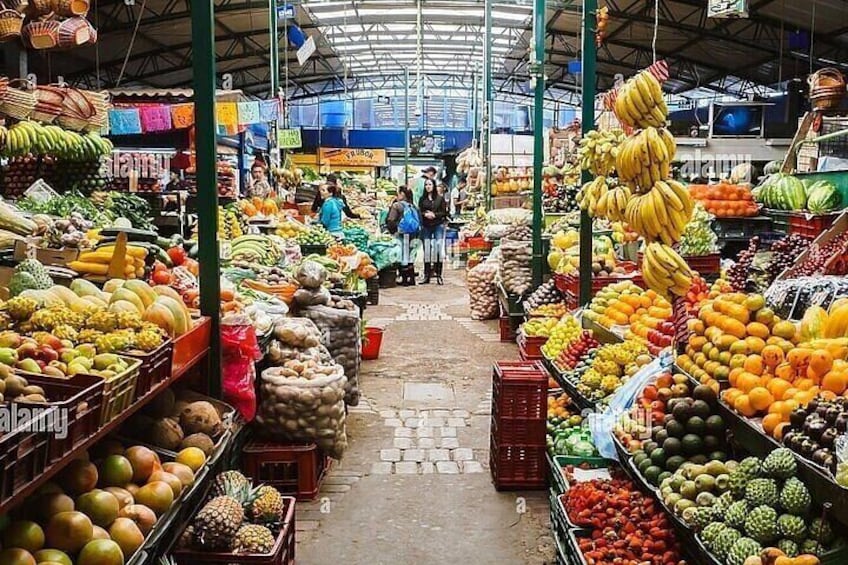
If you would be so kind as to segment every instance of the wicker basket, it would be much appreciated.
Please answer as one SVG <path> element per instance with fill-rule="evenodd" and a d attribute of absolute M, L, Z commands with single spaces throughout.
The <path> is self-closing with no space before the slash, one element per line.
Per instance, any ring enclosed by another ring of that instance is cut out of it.
<path fill-rule="evenodd" d="M 54 3 L 56 14 L 65 17 L 74 17 L 76 16 L 85 17 L 90 9 L 90 4 L 89 0 L 56 0 Z"/>
<path fill-rule="evenodd" d="M 54 20 L 42 20 L 28 23 L 23 29 L 23 36 L 28 46 L 37 50 L 44 50 L 56 48 L 59 44 L 59 37 L 58 32 L 60 23 Z"/>
<path fill-rule="evenodd" d="M 27 11 L 30 18 L 35 19 L 44 16 L 49 16 L 53 14 L 55 10 L 54 1 L 52 0 L 31 0 Z"/>
<path fill-rule="evenodd" d="M 65 97 L 63 89 L 55 86 L 40 86 L 35 89 L 36 105 L 31 116 L 32 119 L 45 123 L 53 123 L 62 111 Z"/>
<path fill-rule="evenodd" d="M 5 9 L 15 10 L 16 11 L 23 14 L 27 10 L 28 4 L 28 0 L 0 0 L 0 5 Z"/>
<path fill-rule="evenodd" d="M 24 19 L 24 15 L 14 10 L 4 9 L 0 11 L 0 41 L 7 41 L 19 38 L 20 37 Z"/>
<path fill-rule="evenodd" d="M 17 88 L 7 88 L 3 100 L 2 106 L 0 106 L 0 113 L 15 119 L 22 120 L 29 119 L 36 105 L 36 97 L 34 91 Z M 13 83 L 22 83 L 28 88 L 31 84 L 27 81 L 22 79 L 16 79 L 9 82 L 10 86 Z M 2 21 L 2 17 L 0 17 L 0 22 Z"/>
<path fill-rule="evenodd" d="M 94 113 L 88 120 L 85 130 L 100 131 L 108 127 L 108 120 L 109 98 L 108 92 L 104 91 L 97 92 L 91 91 L 82 91 L 83 94 L 94 109 Z"/>
<path fill-rule="evenodd" d="M 91 37 L 90 25 L 85 18 L 75 17 L 64 20 L 59 24 L 58 33 L 59 38 L 58 43 L 58 48 L 73 48 L 88 43 Z"/>

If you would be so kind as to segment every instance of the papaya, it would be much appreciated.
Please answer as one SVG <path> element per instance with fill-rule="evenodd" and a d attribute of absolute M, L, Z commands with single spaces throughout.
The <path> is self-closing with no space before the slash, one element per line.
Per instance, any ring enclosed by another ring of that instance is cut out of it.
<path fill-rule="evenodd" d="M 837 309 L 844 305 L 848 304 L 848 297 L 844 298 L 840 298 L 835 300 L 830 306 L 827 313 L 831 314 Z"/>
<path fill-rule="evenodd" d="M 160 296 L 168 296 L 172 298 L 179 303 L 183 305 L 183 309 L 186 317 L 190 319 L 191 315 L 180 294 L 176 290 L 171 287 L 164 285 L 158 285 L 152 288 L 156 294 Z"/>
<path fill-rule="evenodd" d="M 164 330 L 170 337 L 176 337 L 175 328 L 176 324 L 175 317 L 170 308 L 157 300 L 149 307 L 144 311 L 143 320 L 155 324 Z"/>
<path fill-rule="evenodd" d="M 173 317 L 174 323 L 174 335 L 179 336 L 188 332 L 191 328 L 191 320 L 186 314 L 187 310 L 182 300 L 178 301 L 169 296 L 159 296 L 156 300 L 154 304 L 160 304 L 169 309 Z"/>
<path fill-rule="evenodd" d="M 112 313 L 129 312 L 138 314 L 139 311 L 136 305 L 126 300 L 118 300 L 108 305 L 108 311 Z"/>
<path fill-rule="evenodd" d="M 149 307 L 156 299 L 157 295 L 147 283 L 141 280 L 129 280 L 120 288 L 129 290 L 135 293 L 141 300 L 145 308 Z"/>
<path fill-rule="evenodd" d="M 114 278 L 109 280 L 104 284 L 103 288 L 103 292 L 109 293 L 113 293 L 127 282 L 123 279 Z"/>
<path fill-rule="evenodd" d="M 828 318 L 827 312 L 819 306 L 815 305 L 808 308 L 801 321 L 800 333 L 802 340 L 806 341 L 823 337 L 824 328 L 827 326 Z"/>
<path fill-rule="evenodd" d="M 108 303 L 104 299 L 99 296 L 91 295 L 86 295 L 81 298 L 82 300 L 91 304 L 98 307 L 105 309 L 108 307 Z"/>
<path fill-rule="evenodd" d="M 122 287 L 112 293 L 110 304 L 119 301 L 127 301 L 136 306 L 138 313 L 143 313 L 145 310 L 144 304 L 137 294 Z"/>
<path fill-rule="evenodd" d="M 88 280 L 81 278 L 75 278 L 70 285 L 70 290 L 80 297 L 83 298 L 87 296 L 94 296 L 102 299 L 102 292 L 98 287 Z"/>

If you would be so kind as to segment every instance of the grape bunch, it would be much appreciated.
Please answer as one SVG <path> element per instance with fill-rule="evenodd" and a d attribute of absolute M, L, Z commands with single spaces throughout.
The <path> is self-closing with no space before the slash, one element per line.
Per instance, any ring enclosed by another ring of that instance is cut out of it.
<path fill-rule="evenodd" d="M 799 234 L 791 234 L 772 244 L 771 248 L 772 256 L 766 267 L 768 278 L 769 285 L 785 270 L 792 266 L 798 256 L 809 248 L 812 240 Z"/>
<path fill-rule="evenodd" d="M 825 273 L 825 267 L 827 262 L 836 255 L 842 255 L 848 242 L 848 232 L 844 232 L 824 245 L 814 245 L 810 246 L 808 255 L 803 263 L 793 270 L 792 275 L 794 277 L 807 276 Z M 843 273 L 831 273 L 834 274 L 845 274 Z"/>
<path fill-rule="evenodd" d="M 759 237 L 755 236 L 750 240 L 748 248 L 740 252 L 736 262 L 728 271 L 728 280 L 734 292 L 745 292 L 749 275 L 753 261 L 759 246 Z"/>

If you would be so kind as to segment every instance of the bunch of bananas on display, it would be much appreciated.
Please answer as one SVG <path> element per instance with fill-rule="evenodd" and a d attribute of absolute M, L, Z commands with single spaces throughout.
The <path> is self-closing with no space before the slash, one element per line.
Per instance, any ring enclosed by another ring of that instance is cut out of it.
<path fill-rule="evenodd" d="M 654 127 L 658 128 L 664 126 L 668 113 L 668 109 L 664 99 L 659 81 L 649 71 L 641 71 L 629 80 L 620 88 L 615 103 L 615 112 L 621 122 L 627 126 L 641 128 Z"/>
<path fill-rule="evenodd" d="M 647 285 L 652 289 L 658 292 L 662 289 L 662 294 L 670 293 L 677 296 L 685 296 L 691 288 L 692 270 L 681 256 L 670 247 L 658 242 L 653 242 L 646 246 L 641 267 L 642 275 Z"/>
<path fill-rule="evenodd" d="M 598 176 L 592 181 L 588 182 L 583 185 L 577 195 L 578 204 L 582 210 L 587 211 L 590 216 L 594 217 L 598 216 L 597 209 L 598 202 L 604 197 L 609 190 L 608 183 L 611 180 L 604 176 Z"/>
<path fill-rule="evenodd" d="M 632 198 L 632 192 L 630 187 L 626 185 L 620 185 L 616 187 L 608 189 L 597 201 L 595 205 L 595 215 L 606 218 L 613 222 L 621 222 L 626 221 L 626 213 L 627 207 Z"/>
<path fill-rule="evenodd" d="M 66 130 L 54 125 L 42 125 L 36 122 L 22 121 L 8 128 L 0 128 L 0 145 L 2 149 L 0 155 L 7 157 L 34 155 L 50 155 L 73 162 L 94 161 L 103 156 L 111 154 L 113 146 L 110 141 L 93 132 L 82 134 Z"/>
<path fill-rule="evenodd" d="M 657 181 L 650 190 L 643 194 L 632 197 L 627 204 L 624 219 L 632 228 L 649 242 L 658 241 L 671 245 L 680 240 L 684 229 L 691 218 L 694 207 L 694 203 L 685 186 L 673 179 Z"/>
<path fill-rule="evenodd" d="M 601 131 L 591 130 L 580 140 L 578 150 L 581 168 L 589 171 L 596 175 L 603 176 L 609 175 L 615 167 L 620 145 L 626 138 L 625 133 L 619 128 Z"/>
<path fill-rule="evenodd" d="M 623 142 L 618 150 L 615 165 L 616 170 L 620 179 L 629 184 L 635 185 L 636 193 L 643 194 L 649 191 L 658 181 L 669 178 L 670 174 L 671 163 L 676 151 L 676 143 L 670 132 L 664 128 L 647 127 Z"/>
<path fill-rule="evenodd" d="M 262 265 L 269 266 L 277 265 L 282 257 L 282 253 L 280 249 L 269 236 L 261 235 L 244 235 L 233 240 L 231 246 L 230 255 L 231 261 L 243 261 L 251 263 L 258 263 Z"/>
<path fill-rule="evenodd" d="M 218 230 L 219 238 L 226 240 L 230 240 L 240 237 L 244 234 L 244 230 L 241 224 L 238 212 L 232 208 L 219 206 L 217 216 Z"/>

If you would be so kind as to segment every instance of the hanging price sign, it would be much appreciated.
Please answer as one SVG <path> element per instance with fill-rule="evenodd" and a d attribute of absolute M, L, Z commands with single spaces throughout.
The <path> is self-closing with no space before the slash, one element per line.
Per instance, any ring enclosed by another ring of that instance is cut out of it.
<path fill-rule="evenodd" d="M 748 17 L 748 0 L 709 0 L 708 9 L 708 17 L 717 18 L 744 18 Z"/>
<path fill-rule="evenodd" d="M 298 127 L 293 129 L 280 129 L 278 132 L 278 147 L 281 149 L 294 149 L 302 147 L 302 140 L 301 131 Z"/>

